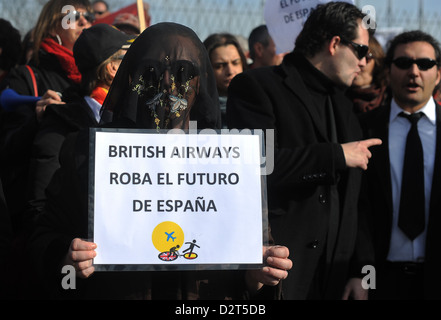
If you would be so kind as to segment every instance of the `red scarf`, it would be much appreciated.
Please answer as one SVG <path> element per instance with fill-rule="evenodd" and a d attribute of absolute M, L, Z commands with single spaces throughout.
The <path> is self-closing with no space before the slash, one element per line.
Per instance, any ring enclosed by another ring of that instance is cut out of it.
<path fill-rule="evenodd" d="M 103 105 L 105 99 L 108 93 L 108 90 L 102 87 L 96 87 L 92 92 L 90 96 L 92 98 L 102 105 Z"/>
<path fill-rule="evenodd" d="M 68 78 L 78 85 L 81 81 L 81 75 L 75 63 L 75 60 L 72 51 L 60 45 L 51 38 L 45 38 L 41 44 L 41 48 L 50 54 L 55 55 L 60 63 L 62 68 L 66 73 Z"/>

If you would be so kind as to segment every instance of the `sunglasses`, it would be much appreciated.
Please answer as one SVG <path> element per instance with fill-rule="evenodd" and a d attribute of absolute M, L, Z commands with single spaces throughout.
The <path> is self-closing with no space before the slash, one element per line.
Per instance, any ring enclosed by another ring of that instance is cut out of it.
<path fill-rule="evenodd" d="M 69 14 L 73 16 L 76 19 L 74 20 L 79 20 L 82 15 L 88 22 L 93 23 L 95 20 L 95 16 L 93 13 L 89 12 L 85 12 L 71 11 Z"/>
<path fill-rule="evenodd" d="M 368 64 L 372 59 L 374 59 L 374 57 L 372 53 L 370 51 L 366 56 L 366 60 Z"/>
<path fill-rule="evenodd" d="M 342 43 L 345 44 L 352 46 L 355 51 L 356 55 L 357 56 L 359 60 L 361 60 L 365 57 L 366 57 L 369 51 L 369 47 L 365 45 L 358 44 L 354 42 L 345 40 L 342 37 Z"/>
<path fill-rule="evenodd" d="M 436 65 L 438 65 L 438 64 L 435 60 L 427 58 L 415 59 L 417 60 L 406 57 L 401 57 L 392 61 L 399 69 L 406 70 L 410 68 L 413 64 L 417 65 L 419 70 L 424 71 L 426 71 L 432 68 Z"/>

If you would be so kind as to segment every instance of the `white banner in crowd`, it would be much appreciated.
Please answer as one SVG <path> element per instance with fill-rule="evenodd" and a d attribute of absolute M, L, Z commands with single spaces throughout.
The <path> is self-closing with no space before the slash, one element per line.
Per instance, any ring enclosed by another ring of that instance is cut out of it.
<path fill-rule="evenodd" d="M 262 264 L 262 249 L 267 211 L 263 180 L 260 171 L 262 136 L 258 134 L 156 134 L 126 130 L 112 131 L 102 129 L 94 132 L 91 142 L 93 158 L 91 162 L 92 167 L 90 196 L 93 204 L 90 209 L 91 233 L 97 246 L 97 256 L 94 260 L 95 267 L 108 266 L 97 270 L 109 270 L 108 265 L 123 267 L 129 265 L 141 270 L 152 266 L 177 268 L 181 264 L 187 269 L 207 265 L 228 268 Z"/>
<path fill-rule="evenodd" d="M 277 54 L 293 51 L 295 45 L 295 41 L 303 26 L 311 12 L 317 5 L 329 2 L 329 0 L 267 0 L 264 9 L 264 17 L 268 30 L 276 45 Z M 354 1 L 350 0 L 342 1 L 354 4 Z"/>

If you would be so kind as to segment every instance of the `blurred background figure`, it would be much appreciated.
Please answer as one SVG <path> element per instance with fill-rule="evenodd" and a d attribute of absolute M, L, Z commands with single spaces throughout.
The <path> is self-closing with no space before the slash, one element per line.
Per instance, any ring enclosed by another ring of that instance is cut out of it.
<path fill-rule="evenodd" d="M 97 17 L 94 24 L 104 23 L 115 26 L 122 31 L 130 35 L 139 35 L 143 30 L 151 25 L 151 17 L 149 11 L 150 5 L 146 2 L 142 2 L 143 11 L 143 20 L 140 20 L 140 16 L 138 10 L 141 8 L 138 8 L 138 2 L 134 2 L 134 3 L 109 13 L 104 16 Z"/>
<path fill-rule="evenodd" d="M 77 66 L 82 75 L 82 79 L 79 91 L 75 88 L 69 88 L 63 92 L 64 105 L 48 105 L 43 119 L 39 124 L 39 128 L 34 140 L 30 162 L 29 183 L 29 191 L 27 217 L 31 222 L 39 214 L 43 207 L 46 199 L 45 190 L 51 179 L 53 174 L 59 167 L 59 151 L 67 135 L 83 128 L 99 126 L 100 118 L 100 109 L 127 50 L 133 41 L 133 37 L 126 34 L 107 24 L 98 24 L 82 32 L 75 45 L 73 51 Z"/>
<path fill-rule="evenodd" d="M 4 19 L 0 19 L 0 84 L 5 78 L 10 70 L 16 66 L 21 52 L 21 36 L 19 31 L 8 21 Z"/>
<path fill-rule="evenodd" d="M 366 58 L 367 63 L 365 67 L 363 67 L 361 72 L 354 80 L 352 86 L 348 89 L 347 94 L 354 104 L 354 112 L 359 113 L 366 112 L 376 108 L 384 104 L 387 99 L 387 75 L 384 62 L 385 56 L 384 50 L 375 37 L 371 34 L 369 42 L 369 52 Z"/>
<path fill-rule="evenodd" d="M 101 0 L 96 0 L 98 1 L 93 1 L 92 6 L 93 12 L 95 16 L 95 19 L 100 19 L 105 17 L 109 15 L 110 14 L 108 2 Z"/>
<path fill-rule="evenodd" d="M 140 33 L 140 24 L 138 16 L 134 14 L 125 12 L 127 13 L 122 13 L 116 16 L 115 19 L 112 24 L 119 29 L 127 34 L 132 35 L 139 35 Z"/>
<path fill-rule="evenodd" d="M 227 33 L 217 33 L 208 36 L 204 42 L 206 48 L 213 68 L 217 86 L 222 117 L 222 128 L 226 128 L 226 106 L 228 90 L 231 81 L 235 76 L 248 68 L 247 59 L 239 42 L 234 35 Z"/>
<path fill-rule="evenodd" d="M 59 94 L 71 86 L 78 86 L 81 81 L 81 75 L 76 66 L 72 50 L 76 40 L 84 29 L 91 27 L 94 18 L 89 0 L 49 0 L 42 9 L 31 36 L 33 44 L 31 61 L 26 65 L 22 65 L 12 69 L 5 80 L 5 87 L 12 89 L 20 95 L 42 97 L 37 103 L 29 104 L 17 104 L 9 111 L 4 113 L 0 139 L 0 167 L 5 197 L 8 204 L 14 226 L 14 230 L 18 232 L 23 228 L 22 219 L 25 206 L 27 179 L 32 142 L 45 109 L 48 104 L 63 104 L 62 100 Z M 63 12 L 64 6 L 70 6 L 73 11 Z M 69 24 L 69 28 L 65 28 L 63 22 Z"/>
<path fill-rule="evenodd" d="M 252 61 L 249 68 L 256 68 L 266 66 L 270 66 L 279 65 L 282 61 L 286 53 L 278 54 L 276 52 L 276 46 L 272 38 L 269 33 L 266 25 L 260 25 L 251 31 L 248 40 L 249 56 Z"/>

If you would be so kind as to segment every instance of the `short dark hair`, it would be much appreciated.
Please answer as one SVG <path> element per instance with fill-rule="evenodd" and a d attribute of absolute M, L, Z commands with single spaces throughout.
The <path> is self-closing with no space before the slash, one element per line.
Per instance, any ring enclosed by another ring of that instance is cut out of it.
<path fill-rule="evenodd" d="M 347 41 L 351 41 L 357 38 L 357 32 L 359 24 L 359 20 L 363 20 L 366 15 L 354 5 L 346 2 L 328 2 L 328 3 L 318 5 L 311 13 L 304 25 L 302 30 L 296 40 L 294 51 L 299 52 L 308 57 L 312 57 L 322 50 L 324 45 L 335 36 L 339 36 Z M 373 34 L 372 30 L 370 33 Z"/>
<path fill-rule="evenodd" d="M 440 65 L 441 59 L 441 54 L 440 45 L 438 41 L 434 37 L 429 34 L 419 30 L 410 31 L 404 32 L 396 36 L 388 43 L 388 47 L 385 60 L 385 65 L 390 66 L 394 57 L 395 51 L 398 46 L 402 44 L 407 44 L 413 42 L 426 42 L 430 44 L 434 48 L 435 52 L 435 59 L 439 66 Z"/>
<path fill-rule="evenodd" d="M 270 43 L 271 36 L 270 35 L 268 29 L 266 25 L 260 25 L 252 30 L 248 38 L 249 53 L 250 57 L 250 58 L 254 60 L 255 56 L 254 44 L 256 43 L 260 43 L 265 47 L 267 47 Z"/>
<path fill-rule="evenodd" d="M 209 57 L 211 61 L 211 55 L 213 51 L 217 48 L 222 46 L 233 45 L 236 47 L 240 56 L 243 68 L 245 71 L 248 67 L 246 57 L 244 52 L 239 42 L 235 36 L 229 33 L 215 33 L 208 36 L 203 43 L 207 50 Z"/>

